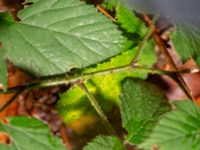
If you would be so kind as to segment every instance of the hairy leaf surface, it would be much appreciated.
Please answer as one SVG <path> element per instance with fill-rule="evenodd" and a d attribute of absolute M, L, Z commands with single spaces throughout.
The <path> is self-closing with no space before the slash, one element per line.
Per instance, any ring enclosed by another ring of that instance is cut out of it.
<path fill-rule="evenodd" d="M 59 139 L 55 136 L 51 135 L 47 125 L 38 120 L 33 118 L 21 117 L 12 117 L 14 118 L 9 118 L 9 123 L 7 124 L 0 123 L 0 132 L 6 132 L 9 136 L 11 140 L 11 144 L 7 145 L 3 144 L 0 144 L 0 149 L 3 150 L 56 150 L 54 149 L 61 150 L 66 150 L 66 148 L 60 139 Z"/>
<path fill-rule="evenodd" d="M 196 104 L 189 100 L 185 101 L 175 101 L 174 103 L 176 107 L 176 110 L 174 110 L 166 114 L 166 116 L 160 120 L 158 125 L 157 125 L 153 131 L 152 135 L 141 145 L 141 147 L 146 148 L 160 147 L 160 150 L 180 150 L 178 149 L 185 150 L 196 150 L 200 149 L 200 109 Z"/>
<path fill-rule="evenodd" d="M 142 36 L 147 32 L 147 28 L 146 28 L 144 23 L 137 17 L 135 15 L 133 11 L 134 10 L 132 10 L 128 8 L 123 5 L 121 5 L 119 4 L 116 9 L 117 17 L 119 24 L 120 22 L 121 27 L 125 29 L 128 32 L 138 34 L 138 35 L 142 35 Z"/>
<path fill-rule="evenodd" d="M 19 15 L 21 22 L 9 24 L 6 21 L 0 23 L 0 39 L 7 54 L 9 59 L 17 66 L 34 74 L 44 76 L 64 73 L 73 68 L 81 68 L 100 62 L 121 52 L 125 47 L 127 41 L 121 34 L 121 33 L 113 23 L 103 15 L 98 13 L 94 7 L 86 4 L 77 0 L 50 0 L 46 1 L 40 0 L 29 7 L 21 11 Z"/>
<path fill-rule="evenodd" d="M 123 81 L 122 86 L 121 103 L 120 105 L 121 109 L 121 113 L 123 124 L 123 125 L 126 129 L 128 132 L 127 141 L 134 144 L 139 144 L 143 142 L 150 134 L 153 128 L 158 121 L 165 112 L 169 110 L 169 105 L 166 98 L 161 90 L 156 86 L 150 83 L 148 83 L 139 79 L 128 78 Z"/>
<path fill-rule="evenodd" d="M 112 11 L 116 5 L 116 0 L 105 0 L 102 4 L 102 6 L 108 10 L 111 10 Z"/>
<path fill-rule="evenodd" d="M 116 137 L 112 136 L 99 136 L 93 140 L 88 145 L 84 147 L 84 150 L 125 150 L 125 149 L 122 144 L 120 140 Z"/>

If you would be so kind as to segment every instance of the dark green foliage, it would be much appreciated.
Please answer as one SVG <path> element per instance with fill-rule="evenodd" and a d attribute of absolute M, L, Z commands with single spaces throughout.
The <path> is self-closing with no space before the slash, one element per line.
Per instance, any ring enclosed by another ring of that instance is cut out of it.
<path fill-rule="evenodd" d="M 175 105 L 176 109 L 166 114 L 166 116 L 159 121 L 149 139 L 146 140 L 141 146 L 141 147 L 146 148 L 152 148 L 156 146 L 161 148 L 159 149 L 162 150 L 196 150 L 200 149 L 200 132 L 199 134 L 200 126 L 200 108 L 196 104 L 189 100 L 185 101 L 175 101 L 173 104 Z"/>
<path fill-rule="evenodd" d="M 170 107 L 164 94 L 158 87 L 150 83 L 147 83 L 139 79 L 129 78 L 125 80 L 124 80 L 122 84 L 121 103 L 120 102 L 121 114 L 123 123 L 123 127 L 124 126 L 128 132 L 128 134 L 126 140 L 131 143 L 135 144 L 139 144 L 143 142 L 150 135 L 153 128 L 159 120 L 163 115 L 164 113 L 168 112 Z"/>
<path fill-rule="evenodd" d="M 92 141 L 93 142 L 88 143 L 88 145 L 84 147 L 84 150 L 125 150 L 125 149 L 122 144 L 120 140 L 116 137 L 112 136 L 99 136 Z"/>

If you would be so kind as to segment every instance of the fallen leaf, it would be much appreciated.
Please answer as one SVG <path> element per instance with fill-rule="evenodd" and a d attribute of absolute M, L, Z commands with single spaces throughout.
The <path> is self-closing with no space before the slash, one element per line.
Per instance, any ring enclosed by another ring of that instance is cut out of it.
<path fill-rule="evenodd" d="M 11 141 L 9 135 L 8 134 L 4 132 L 0 132 L 0 144 L 10 144 Z"/>
<path fill-rule="evenodd" d="M 179 66 L 178 70 L 181 71 L 192 70 L 196 68 L 197 68 L 196 61 L 195 63 L 194 59 L 190 58 L 192 59 L 190 59 L 183 64 Z"/>
<path fill-rule="evenodd" d="M 24 73 L 19 70 L 15 68 L 11 65 L 9 63 L 9 67 L 10 66 L 8 70 L 9 70 L 8 81 L 8 88 L 13 87 L 24 84 L 29 80 L 30 80 L 30 77 Z M 17 113 L 18 103 L 16 99 L 15 101 L 8 106 L 4 111 L 0 112 L 0 119 L 6 117 L 11 116 L 15 116 Z M 0 108 L 1 108 L 13 97 L 13 93 L 11 94 L 0 94 Z M 2 89 L 1 86 L 0 89 Z"/>

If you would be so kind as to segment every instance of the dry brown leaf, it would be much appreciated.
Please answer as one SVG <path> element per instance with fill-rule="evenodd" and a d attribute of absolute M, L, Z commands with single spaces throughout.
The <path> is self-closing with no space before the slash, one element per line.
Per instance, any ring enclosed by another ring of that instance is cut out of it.
<path fill-rule="evenodd" d="M 10 144 L 11 142 L 10 138 L 8 134 L 4 132 L 0 132 L 0 144 Z"/>
<path fill-rule="evenodd" d="M 27 75 L 11 66 L 9 69 L 8 84 L 9 89 L 10 87 L 14 87 L 19 85 L 24 84 L 30 79 Z M 7 107 L 4 111 L 0 112 L 0 118 L 3 118 L 9 116 L 15 116 L 17 113 L 18 103 L 19 102 L 15 101 L 13 103 L 8 106 L 10 107 Z M 7 102 L 13 97 L 13 94 L 1 94 L 0 97 L 0 108 L 2 108 L 6 103 Z"/>
<path fill-rule="evenodd" d="M 179 71 L 192 70 L 196 68 L 197 68 L 196 62 L 191 58 L 192 59 L 190 59 L 183 64 L 178 67 L 178 69 Z"/>

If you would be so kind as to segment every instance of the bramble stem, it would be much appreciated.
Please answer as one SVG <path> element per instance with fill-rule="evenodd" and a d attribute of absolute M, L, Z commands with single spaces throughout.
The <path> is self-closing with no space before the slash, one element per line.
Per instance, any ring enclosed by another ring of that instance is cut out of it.
<path fill-rule="evenodd" d="M 46 79 L 44 79 L 39 82 L 35 83 L 31 83 L 21 86 L 10 88 L 6 91 L 0 90 L 0 94 L 15 93 L 16 93 L 1 109 L 0 107 L 0 112 L 7 108 L 16 98 L 23 90 L 29 90 L 39 88 L 49 87 L 53 86 L 64 85 L 72 84 L 73 85 L 80 84 L 80 81 L 86 81 L 94 77 L 98 76 L 102 76 L 110 74 L 125 72 L 130 71 L 145 71 L 149 73 L 156 74 L 174 75 L 174 72 L 170 72 L 166 71 L 158 70 L 153 69 L 140 66 L 136 66 L 128 65 L 125 66 L 124 66 L 108 69 L 94 72 L 81 75 L 75 77 L 67 78 L 65 74 L 61 75 L 59 75 Z"/>
<path fill-rule="evenodd" d="M 27 84 L 22 86 L 12 87 L 14 88 L 9 88 L 6 92 L 2 90 L 0 90 L 0 94 L 1 94 L 13 93 L 18 91 L 21 89 L 29 90 L 39 88 L 49 87 L 53 86 L 62 85 L 67 85 L 71 83 L 74 84 L 77 82 L 82 81 L 86 81 L 94 77 L 98 76 L 102 76 L 110 74 L 114 74 L 118 73 L 134 71 L 142 71 L 147 72 L 153 74 L 169 75 L 173 75 L 175 72 L 159 70 L 160 69 L 155 69 L 149 68 L 142 66 L 135 66 L 127 65 L 125 66 L 117 67 L 103 70 L 94 72 L 88 73 L 82 75 L 78 75 L 75 77 L 71 77 L 67 78 L 65 74 L 61 75 L 59 75 L 49 78 L 51 77 L 44 79 L 46 78 L 41 79 L 41 81 L 34 83 Z"/>

